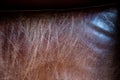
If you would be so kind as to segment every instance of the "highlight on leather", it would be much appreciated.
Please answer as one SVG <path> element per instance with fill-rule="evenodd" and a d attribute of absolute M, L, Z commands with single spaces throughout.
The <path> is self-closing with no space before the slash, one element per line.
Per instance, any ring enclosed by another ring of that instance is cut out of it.
<path fill-rule="evenodd" d="M 112 47 L 115 43 L 115 39 L 114 41 L 116 30 L 116 23 L 117 19 L 118 15 L 117 17 L 118 13 L 117 10 L 111 9 L 108 10 L 106 10 L 102 12 L 95 14 L 93 15 L 95 16 L 90 17 L 90 22 L 89 20 L 88 24 L 86 24 L 84 28 L 85 28 L 83 32 L 84 33 L 86 34 L 84 36 L 87 38 L 83 38 L 85 42 L 85 40 L 86 40 L 85 44 L 86 42 L 88 46 L 98 53 L 102 53 L 103 54 L 107 53 L 107 48 L 109 52 L 109 49 L 111 50 L 113 50 L 109 48 L 114 48 Z"/>
<path fill-rule="evenodd" d="M 33 14 L 27 13 L 28 14 L 21 13 L 23 14 L 18 14 L 12 13 L 12 15 L 6 14 L 5 14 L 1 16 L 0 14 L 0 80 L 114 80 L 115 70 L 116 66 L 113 66 L 113 63 L 115 51 L 114 52 L 115 42 L 116 42 L 114 37 L 116 28 L 117 12 L 117 10 L 113 8 L 104 10 L 99 10 L 93 11 L 95 10 L 82 11 L 82 10 L 70 12 L 52 13 L 47 12 L 43 13 L 39 12 L 37 14 L 31 13 Z"/>

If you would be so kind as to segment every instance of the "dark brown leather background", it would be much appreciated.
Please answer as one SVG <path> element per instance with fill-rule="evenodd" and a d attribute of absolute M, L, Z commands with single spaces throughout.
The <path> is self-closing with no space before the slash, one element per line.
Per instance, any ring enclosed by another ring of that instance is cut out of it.
<path fill-rule="evenodd" d="M 102 6 L 100 5 L 104 6 L 103 5 L 115 4 L 118 3 L 114 0 L 1 0 L 0 3 L 0 10 L 31 10 L 46 9 L 59 9 L 74 8 L 88 7 L 93 6 Z"/>

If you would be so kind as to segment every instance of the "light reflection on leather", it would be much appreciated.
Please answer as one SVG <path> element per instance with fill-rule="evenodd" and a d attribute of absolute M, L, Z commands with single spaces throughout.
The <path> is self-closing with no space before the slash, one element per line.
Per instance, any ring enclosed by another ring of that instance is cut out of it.
<path fill-rule="evenodd" d="M 97 15 L 95 17 L 92 21 L 92 25 L 93 24 L 102 29 L 111 33 L 114 32 L 115 25 L 115 21 L 117 16 L 117 11 L 115 10 L 111 10 L 107 11 L 100 13 Z"/>
<path fill-rule="evenodd" d="M 84 43 L 90 48 L 97 53 L 109 53 L 110 49 L 114 46 L 115 43 L 114 36 L 116 28 L 117 11 L 118 10 L 113 9 L 109 9 L 111 10 L 105 10 L 107 11 L 100 12 L 96 14 L 93 14 L 93 15 L 88 22 L 87 24 L 86 22 L 86 26 L 82 27 L 84 28 L 82 32 L 84 33 L 82 37 L 84 38 L 81 38 Z"/>

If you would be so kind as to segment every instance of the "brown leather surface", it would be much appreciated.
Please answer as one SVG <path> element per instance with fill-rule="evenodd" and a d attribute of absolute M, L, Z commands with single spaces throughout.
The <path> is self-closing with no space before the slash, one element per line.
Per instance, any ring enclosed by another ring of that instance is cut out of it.
<path fill-rule="evenodd" d="M 115 62 L 119 60 L 113 60 L 117 56 L 113 46 L 110 47 L 110 44 L 114 42 L 107 40 L 107 41 L 100 38 L 94 35 L 92 32 L 96 31 L 101 33 L 110 38 L 113 38 L 109 36 L 108 35 L 103 33 L 105 29 L 101 29 L 96 25 L 91 22 L 95 20 L 96 18 L 104 22 L 103 23 L 111 24 L 114 17 L 115 16 L 112 17 L 108 14 L 116 14 L 113 9 L 112 11 L 107 10 L 106 17 L 104 17 L 103 13 L 101 13 L 102 9 L 97 12 L 98 9 L 93 9 L 89 11 L 79 11 L 55 13 L 39 13 L 38 11 L 38 14 L 32 13 L 23 13 L 19 14 L 13 13 L 7 13 L 3 15 L 5 16 L 0 15 L 0 69 L 1 73 L 0 80 L 6 79 L 11 80 L 57 80 L 55 79 L 62 80 L 66 80 L 64 79 L 73 80 L 120 80 L 119 78 L 115 79 L 117 74 L 116 73 L 119 69 L 116 62 L 116 65 Z M 99 47 L 98 43 L 103 46 L 104 47 Z M 117 71 L 113 72 L 114 67 Z M 99 48 L 101 51 L 102 49 L 102 54 L 101 52 L 99 53 Z M 8 75 L 3 76 L 6 72 Z M 3 64 L 8 65 L 8 67 L 3 65 Z M 105 41 L 105 43 L 101 44 L 102 41 L 102 43 Z M 96 49 L 98 50 L 97 52 L 96 52 L 95 48 Z M 92 46 L 88 44 L 92 44 L 93 48 Z M 97 29 L 94 28 L 98 27 Z M 13 57 L 16 56 L 16 58 Z M 6 77 L 9 76 L 11 77 Z"/>

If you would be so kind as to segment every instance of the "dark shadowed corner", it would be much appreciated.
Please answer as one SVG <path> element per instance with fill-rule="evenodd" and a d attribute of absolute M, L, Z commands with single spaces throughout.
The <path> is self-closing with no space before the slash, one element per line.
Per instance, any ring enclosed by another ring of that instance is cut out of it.
<path fill-rule="evenodd" d="M 115 76 L 114 74 L 114 80 L 120 80 L 120 8 L 118 6 L 117 8 L 118 12 L 118 16 L 116 24 L 116 40 L 115 53 L 114 57 L 113 66 L 116 66 L 115 73 L 114 71 Z"/>

